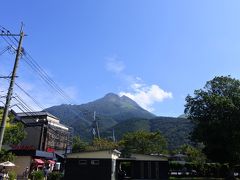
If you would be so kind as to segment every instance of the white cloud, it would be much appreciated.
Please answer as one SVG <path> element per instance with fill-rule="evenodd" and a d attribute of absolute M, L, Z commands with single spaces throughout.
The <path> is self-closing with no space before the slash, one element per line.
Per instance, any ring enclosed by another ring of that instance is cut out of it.
<path fill-rule="evenodd" d="M 106 65 L 106 69 L 111 72 L 113 72 L 117 74 L 121 73 L 125 68 L 125 66 L 123 62 L 118 60 L 116 57 L 110 57 L 106 58 L 107 60 Z"/>
<path fill-rule="evenodd" d="M 132 91 L 133 92 L 120 92 L 119 95 L 122 96 L 124 95 L 128 97 L 137 102 L 140 106 L 149 111 L 154 111 L 153 104 L 157 102 L 161 102 L 166 99 L 171 98 L 173 97 L 171 92 L 169 92 L 165 91 L 155 84 L 148 86 L 144 84 L 135 83 L 131 85 Z"/>
<path fill-rule="evenodd" d="M 124 80 L 129 86 L 126 88 L 129 90 L 120 92 L 119 95 L 122 96 L 124 95 L 130 98 L 136 102 L 142 107 L 147 110 L 152 112 L 154 109 L 153 107 L 155 103 L 158 103 L 173 97 L 172 93 L 170 92 L 165 91 L 155 84 L 149 85 L 144 84 L 144 80 L 141 77 L 128 74 L 124 71 L 125 69 L 125 65 L 123 61 L 119 61 L 117 57 L 110 57 L 112 58 L 107 58 L 106 67 L 107 70 L 116 74 L 119 79 Z"/>

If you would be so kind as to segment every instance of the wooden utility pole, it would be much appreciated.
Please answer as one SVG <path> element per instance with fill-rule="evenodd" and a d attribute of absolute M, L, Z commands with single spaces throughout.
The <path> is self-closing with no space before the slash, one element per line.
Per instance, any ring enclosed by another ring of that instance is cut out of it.
<path fill-rule="evenodd" d="M 9 112 L 9 109 L 12 96 L 14 83 L 15 83 L 16 73 L 16 72 L 18 65 L 19 59 L 21 55 L 22 51 L 21 44 L 22 46 L 22 40 L 24 36 L 23 29 L 23 24 L 21 27 L 20 33 L 20 37 L 16 54 L 15 61 L 12 74 L 11 77 L 10 83 L 8 91 L 6 98 L 6 100 L 3 115 L 1 124 L 0 129 L 0 152 L 2 148 L 2 146 L 4 135 L 6 123 Z M 12 34 L 12 36 L 17 36 L 14 34 Z M 11 36 L 11 34 L 8 34 L 8 36 Z"/>

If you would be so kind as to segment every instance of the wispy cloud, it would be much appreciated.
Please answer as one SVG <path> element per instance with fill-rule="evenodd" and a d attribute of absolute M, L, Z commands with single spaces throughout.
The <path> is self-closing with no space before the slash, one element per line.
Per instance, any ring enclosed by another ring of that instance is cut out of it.
<path fill-rule="evenodd" d="M 171 92 L 166 91 L 162 89 L 159 85 L 155 84 L 147 85 L 149 84 L 144 83 L 144 81 L 141 77 L 137 76 L 130 75 L 126 73 L 124 71 L 126 67 L 123 61 L 119 60 L 115 55 L 114 57 L 108 58 L 107 59 L 106 64 L 106 68 L 107 70 L 116 74 L 119 79 L 126 81 L 128 85 L 127 90 L 122 91 L 118 94 L 121 96 L 125 95 L 126 96 L 130 98 L 139 104 L 140 106 L 149 111 L 154 111 L 154 107 L 153 107 L 155 103 L 163 102 L 166 99 L 173 98 L 173 96 Z"/>
<path fill-rule="evenodd" d="M 125 68 L 125 66 L 123 62 L 123 61 L 118 60 L 117 57 L 108 57 L 106 58 L 107 62 L 106 60 L 106 64 L 105 66 L 108 71 L 118 74 L 122 72 Z"/>
<path fill-rule="evenodd" d="M 125 92 L 123 91 L 119 93 L 120 97 L 124 95 L 128 97 L 137 102 L 140 106 L 149 111 L 153 112 L 154 110 L 153 105 L 157 102 L 161 102 L 166 99 L 174 97 L 173 96 L 171 92 L 169 92 L 165 91 L 155 84 L 148 86 L 149 85 L 134 83 L 136 84 L 132 84 L 131 87 L 132 91 L 130 92 Z"/>

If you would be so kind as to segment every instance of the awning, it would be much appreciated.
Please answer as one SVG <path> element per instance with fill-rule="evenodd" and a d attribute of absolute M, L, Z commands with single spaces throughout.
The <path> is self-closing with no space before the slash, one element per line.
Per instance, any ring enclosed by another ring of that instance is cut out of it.
<path fill-rule="evenodd" d="M 44 161 L 40 159 L 35 158 L 34 161 L 38 164 L 44 164 Z"/>
<path fill-rule="evenodd" d="M 55 161 L 51 160 L 48 160 L 48 163 L 51 164 L 55 164 Z"/>
<path fill-rule="evenodd" d="M 14 167 L 15 165 L 15 164 L 9 161 L 5 161 L 7 162 L 0 163 L 0 166 L 7 167 Z"/>
<path fill-rule="evenodd" d="M 10 152 L 11 152 L 17 156 L 30 156 L 35 157 L 39 159 L 41 158 L 46 159 L 52 159 L 56 158 L 54 153 L 50 153 L 45 151 L 33 150 L 10 150 Z"/>

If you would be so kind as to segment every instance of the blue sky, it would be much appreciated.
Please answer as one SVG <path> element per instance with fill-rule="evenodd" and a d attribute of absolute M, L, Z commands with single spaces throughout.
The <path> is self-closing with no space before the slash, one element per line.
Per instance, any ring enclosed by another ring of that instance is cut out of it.
<path fill-rule="evenodd" d="M 10 0 L 1 2 L 0 10 L 1 14 L 0 25 L 14 32 L 18 32 L 21 20 L 25 23 L 24 32 L 29 35 L 24 38 L 23 46 L 32 56 L 65 91 L 79 104 L 88 102 L 101 97 L 110 91 L 121 95 L 125 94 L 137 101 L 140 105 L 158 115 L 167 116 L 177 116 L 183 113 L 186 94 L 192 94 L 195 89 L 202 88 L 206 82 L 215 76 L 230 75 L 235 78 L 240 78 L 240 20 L 240 1 L 202 0 L 174 0 L 170 1 L 150 0 L 74 0 L 70 1 L 56 0 L 46 1 L 48 0 L 36 1 L 24 0 L 20 2 Z M 65 102 L 46 87 L 22 60 L 19 66 L 17 82 L 45 106 L 60 104 Z M 14 57 L 11 53 L 6 53 L 0 56 L 0 73 L 5 75 L 10 73 Z M 0 51 L 7 45 L 4 41 L 0 38 Z M 1 79 L 0 83 L 5 91 L 7 85 Z"/>

